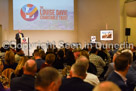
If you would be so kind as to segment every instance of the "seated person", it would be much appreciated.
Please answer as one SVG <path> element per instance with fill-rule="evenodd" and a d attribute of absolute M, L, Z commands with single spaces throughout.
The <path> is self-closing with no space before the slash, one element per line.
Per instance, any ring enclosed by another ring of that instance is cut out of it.
<path fill-rule="evenodd" d="M 34 77 L 37 70 L 37 66 L 35 61 L 31 59 L 27 61 L 24 66 L 23 71 L 24 72 L 23 76 L 19 77 L 16 77 L 11 80 L 11 84 L 10 85 L 11 91 L 34 91 L 35 89 L 34 90 L 34 85 L 35 77 Z"/>
<path fill-rule="evenodd" d="M 55 55 L 51 53 L 50 53 L 46 55 L 45 62 L 46 63 L 42 64 L 41 69 L 45 67 L 52 66 L 53 62 L 54 64 L 55 59 Z"/>
<path fill-rule="evenodd" d="M 35 81 L 35 87 L 36 91 L 58 91 L 61 84 L 61 76 L 58 71 L 54 68 L 50 67 L 46 67 L 46 68 L 41 69 L 39 72 Z"/>
<path fill-rule="evenodd" d="M 4 65 L 4 69 L 9 68 L 11 68 L 15 70 L 15 69 L 17 65 L 17 63 L 15 63 L 15 56 L 12 50 L 8 50 L 7 52 L 6 50 L 5 56 Z"/>
<path fill-rule="evenodd" d="M 88 83 L 83 81 L 86 77 L 87 68 L 85 64 L 81 62 L 79 62 L 74 64 L 73 64 L 71 68 L 69 78 L 68 79 L 64 79 L 62 82 L 62 86 L 61 84 L 60 89 L 59 91 L 90 91 L 94 88 L 93 87 L 92 85 Z"/>
<path fill-rule="evenodd" d="M 34 58 L 37 65 L 37 71 L 38 73 L 40 69 L 42 64 L 45 63 L 45 62 L 46 61 L 41 58 L 39 50 L 35 50 L 34 53 Z"/>

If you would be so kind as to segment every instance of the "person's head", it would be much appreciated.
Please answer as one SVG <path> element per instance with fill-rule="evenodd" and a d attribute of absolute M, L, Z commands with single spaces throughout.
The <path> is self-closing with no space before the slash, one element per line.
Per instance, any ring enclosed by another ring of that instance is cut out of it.
<path fill-rule="evenodd" d="M 29 59 L 29 60 L 25 62 L 25 64 L 23 68 L 24 74 L 29 75 L 35 75 L 35 74 L 37 70 L 37 66 L 35 61 L 31 59 Z"/>
<path fill-rule="evenodd" d="M 91 51 L 89 52 L 92 53 L 97 54 L 98 50 L 97 51 L 96 47 L 92 47 Z"/>
<path fill-rule="evenodd" d="M 51 67 L 47 67 L 42 69 L 39 71 L 39 72 L 35 81 L 35 86 L 36 90 L 41 91 L 58 91 L 61 84 L 61 76 L 57 70 L 57 69 Z"/>
<path fill-rule="evenodd" d="M 15 70 L 15 74 L 18 75 L 20 70 L 22 69 L 25 63 L 28 59 L 29 58 L 24 56 L 22 57 L 21 57 Z"/>
<path fill-rule="evenodd" d="M 116 57 L 122 53 L 119 51 L 117 51 L 113 56 L 113 60 L 111 61 L 115 62 Z"/>
<path fill-rule="evenodd" d="M 66 57 L 69 58 L 70 58 L 74 59 L 74 55 L 72 51 L 70 50 L 69 49 L 66 53 Z"/>
<path fill-rule="evenodd" d="M 87 58 L 88 58 L 89 61 L 89 53 L 87 51 L 83 50 L 81 52 L 80 50 L 80 55 L 85 56 Z"/>
<path fill-rule="evenodd" d="M 116 57 L 114 64 L 116 72 L 117 71 L 122 71 L 123 72 L 128 70 L 129 68 L 129 61 L 130 63 L 131 59 L 129 59 L 128 55 L 127 57 L 128 53 L 121 53 L 120 55 Z"/>
<path fill-rule="evenodd" d="M 61 50 L 59 50 L 57 54 L 59 58 L 63 58 L 64 56 L 64 52 L 61 48 Z"/>
<path fill-rule="evenodd" d="M 39 49 L 40 56 L 44 61 L 45 59 L 45 55 L 46 55 L 44 51 L 45 50 Z"/>
<path fill-rule="evenodd" d="M 50 53 L 46 55 L 45 62 L 49 64 L 50 65 L 52 65 L 54 63 L 55 59 L 55 55 L 51 53 Z"/>
<path fill-rule="evenodd" d="M 41 57 L 40 54 L 39 50 L 34 50 L 34 58 L 36 59 Z"/>
<path fill-rule="evenodd" d="M 83 62 L 86 67 L 88 70 L 89 64 L 89 59 L 88 61 L 87 57 L 83 56 L 80 56 L 76 61 L 76 63 L 82 62 L 82 64 Z"/>
<path fill-rule="evenodd" d="M 101 46 L 101 51 L 102 51 L 106 50 L 106 46 L 104 45 Z"/>
<path fill-rule="evenodd" d="M 102 82 L 96 86 L 93 90 L 94 91 L 121 91 L 121 89 L 114 83 L 109 81 L 105 81 L 103 82 Z"/>
<path fill-rule="evenodd" d="M 18 33 L 21 33 L 23 31 L 19 30 Z"/>
<path fill-rule="evenodd" d="M 130 61 L 129 60 L 129 64 L 131 64 L 133 60 L 133 52 L 131 50 L 127 49 L 126 49 L 121 52 L 124 53 L 125 53 L 127 57 L 128 57 Z"/>
<path fill-rule="evenodd" d="M 6 51 L 2 46 L 0 49 L 1 52 L 6 52 Z"/>
<path fill-rule="evenodd" d="M 11 50 L 7 51 L 6 50 L 5 57 L 5 61 L 4 61 L 6 65 L 11 65 L 15 63 L 15 53 L 14 55 L 13 51 L 9 51 Z"/>
<path fill-rule="evenodd" d="M 78 62 L 74 64 L 73 64 L 70 71 L 70 76 L 72 77 L 76 77 L 82 79 L 82 80 L 85 79 L 87 70 L 86 64 L 83 62 Z"/>
<path fill-rule="evenodd" d="M 2 60 L 0 60 L 0 74 L 3 70 L 4 66 Z"/>

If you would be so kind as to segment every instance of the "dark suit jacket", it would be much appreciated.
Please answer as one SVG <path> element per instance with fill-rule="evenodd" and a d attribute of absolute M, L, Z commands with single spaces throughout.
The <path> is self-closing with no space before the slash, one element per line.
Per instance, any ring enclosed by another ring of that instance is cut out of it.
<path fill-rule="evenodd" d="M 1 82 L 0 83 L 0 91 L 5 91 L 3 86 Z"/>
<path fill-rule="evenodd" d="M 74 77 L 70 79 L 65 79 L 62 81 L 62 85 L 60 87 L 59 91 L 92 91 L 93 87 L 93 86 L 88 83 L 84 82 L 83 80 L 79 78 Z"/>
<path fill-rule="evenodd" d="M 15 37 L 16 40 L 20 38 L 19 33 L 17 33 Z M 22 37 L 24 37 L 24 35 L 25 34 L 21 33 Z"/>
<path fill-rule="evenodd" d="M 34 80 L 35 80 L 33 76 L 29 75 L 24 75 L 21 77 L 17 77 L 12 79 L 11 82 L 10 87 L 11 91 L 34 91 Z"/>
<path fill-rule="evenodd" d="M 132 66 L 130 67 L 126 76 L 127 78 L 127 82 L 129 90 L 130 91 L 134 91 L 134 89 L 136 86 L 136 62 L 135 60 L 132 64 Z"/>
<path fill-rule="evenodd" d="M 109 76 L 107 79 L 109 81 L 111 81 L 118 85 L 122 91 L 128 91 L 128 90 L 127 86 L 123 80 L 117 73 L 113 71 Z"/>
<path fill-rule="evenodd" d="M 114 70 L 114 63 L 113 62 L 109 64 L 108 69 L 104 76 L 106 80 L 107 78 Z"/>
<path fill-rule="evenodd" d="M 37 72 L 39 72 L 42 65 L 43 64 L 46 62 L 42 59 L 36 59 L 35 61 L 37 65 Z"/>
<path fill-rule="evenodd" d="M 18 32 L 15 37 L 16 41 L 16 45 L 21 43 L 21 39 Z M 22 37 L 24 37 L 24 35 L 25 34 L 21 33 Z M 20 45 L 19 47 L 21 47 Z"/>

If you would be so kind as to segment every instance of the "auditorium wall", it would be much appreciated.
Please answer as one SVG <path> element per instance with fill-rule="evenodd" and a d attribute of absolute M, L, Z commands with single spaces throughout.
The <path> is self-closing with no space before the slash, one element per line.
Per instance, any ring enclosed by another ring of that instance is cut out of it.
<path fill-rule="evenodd" d="M 82 47 L 83 47 L 85 42 L 90 42 L 90 36 L 96 36 L 98 42 L 108 42 L 118 43 L 123 41 L 124 39 L 124 37 L 122 33 L 123 30 L 119 30 L 122 29 L 120 23 L 120 1 L 118 0 L 74 0 L 76 1 L 75 12 L 75 30 L 73 31 L 23 31 L 24 34 L 30 38 L 30 42 L 47 42 L 47 41 L 51 42 L 56 41 L 57 44 L 60 40 L 64 40 L 62 41 L 71 43 L 74 42 L 78 42 L 82 43 Z M 4 12 L 2 13 L 0 13 L 0 24 L 2 24 L 3 28 L 3 41 L 6 40 L 12 41 L 11 40 L 15 41 L 15 35 L 17 32 L 18 31 L 13 31 L 13 18 L 12 4 L 12 0 L 0 0 L 0 12 Z M 106 23 L 108 27 L 108 29 L 113 29 L 114 31 L 114 40 L 112 41 L 100 41 L 100 30 L 102 29 L 106 29 Z"/>
<path fill-rule="evenodd" d="M 121 10 L 120 17 L 120 24 L 121 26 L 120 27 L 122 31 L 121 30 L 122 33 L 120 34 L 124 34 L 119 37 L 123 38 L 126 42 L 125 29 L 126 28 L 131 28 L 130 36 L 128 36 L 128 43 L 134 43 L 132 44 L 136 45 L 136 40 L 135 42 L 136 38 L 135 36 L 136 34 L 136 17 L 128 17 L 126 13 L 125 0 L 120 0 L 120 12 Z"/>
<path fill-rule="evenodd" d="M 120 42 L 119 38 L 120 34 L 120 11 L 119 0 L 77 0 L 79 1 L 78 4 L 78 40 L 82 42 L 83 44 L 86 40 L 87 41 L 89 42 L 90 38 L 90 36 L 96 36 L 97 42 L 110 43 L 110 42 L 115 43 L 116 43 Z M 100 41 L 100 30 L 105 29 L 106 29 L 106 25 L 107 23 L 108 29 L 113 29 L 114 31 L 114 40 L 112 41 Z"/>
<path fill-rule="evenodd" d="M 2 34 L 1 38 L 2 36 L 2 41 L 7 40 L 8 40 L 9 36 L 8 37 L 9 33 L 9 26 L 8 28 L 9 24 L 9 15 L 8 10 L 9 12 L 8 5 L 8 0 L 0 0 L 0 25 L 2 25 Z M 0 46 L 2 46 L 1 44 Z"/>

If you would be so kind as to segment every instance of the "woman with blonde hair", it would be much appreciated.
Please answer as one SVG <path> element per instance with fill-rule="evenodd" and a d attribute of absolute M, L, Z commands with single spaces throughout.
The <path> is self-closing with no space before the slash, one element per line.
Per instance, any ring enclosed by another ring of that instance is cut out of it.
<path fill-rule="evenodd" d="M 23 67 L 25 63 L 29 58 L 25 56 L 22 56 L 20 59 L 20 60 L 16 68 L 14 73 L 12 74 L 12 78 L 16 76 L 18 77 L 22 76 L 23 72 Z"/>
<path fill-rule="evenodd" d="M 15 69 L 17 65 L 17 63 L 15 63 L 15 53 L 14 55 L 13 51 L 9 50 L 10 51 L 6 51 L 5 56 L 4 65 L 4 69 L 9 68 L 11 68 L 15 70 Z"/>

